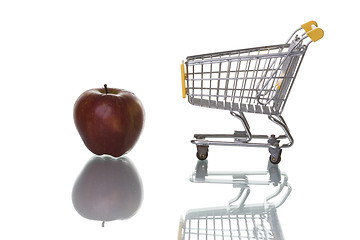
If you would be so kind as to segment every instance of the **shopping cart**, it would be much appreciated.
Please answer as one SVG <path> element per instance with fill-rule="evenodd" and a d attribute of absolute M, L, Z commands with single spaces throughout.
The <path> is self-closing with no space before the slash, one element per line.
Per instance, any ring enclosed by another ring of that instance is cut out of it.
<path fill-rule="evenodd" d="M 181 66 L 182 84 L 182 92 L 184 99 L 187 95 L 190 104 L 197 106 L 215 109 L 229 110 L 231 114 L 242 122 L 245 131 L 236 131 L 232 134 L 195 134 L 192 143 L 196 144 L 198 159 L 203 160 L 207 158 L 209 145 L 264 147 L 269 149 L 271 163 L 280 163 L 282 148 L 293 146 L 293 140 L 288 127 L 284 119 L 281 115 L 305 53 L 310 43 L 315 42 L 322 38 L 324 33 L 315 21 L 311 21 L 304 24 L 292 34 L 285 44 L 260 47 L 188 56 Z M 266 114 L 270 120 L 281 127 L 285 134 L 278 136 L 272 135 L 256 135 L 251 133 L 249 124 L 245 117 L 244 112 L 251 113 Z M 286 143 L 280 144 L 280 139 L 287 139 Z"/>
<path fill-rule="evenodd" d="M 240 188 L 239 194 L 235 198 L 231 200 L 227 206 L 219 207 L 205 208 L 188 210 L 184 218 L 180 219 L 178 235 L 178 240 L 204 239 L 211 239 L 213 240 L 220 239 L 224 240 L 229 239 L 272 239 L 280 240 L 284 239 L 277 213 L 277 208 L 283 204 L 291 192 L 291 187 L 288 182 L 287 174 L 280 172 L 276 165 L 269 163 L 268 171 L 250 172 L 209 172 L 203 180 L 196 177 L 199 173 L 192 174 L 191 181 L 196 182 L 226 184 L 231 184 L 235 187 Z M 245 203 L 249 195 L 251 185 L 275 185 L 275 191 L 266 197 L 264 203 L 255 203 L 251 204 Z M 269 179 L 256 180 L 250 179 L 255 176 L 265 176 Z"/>

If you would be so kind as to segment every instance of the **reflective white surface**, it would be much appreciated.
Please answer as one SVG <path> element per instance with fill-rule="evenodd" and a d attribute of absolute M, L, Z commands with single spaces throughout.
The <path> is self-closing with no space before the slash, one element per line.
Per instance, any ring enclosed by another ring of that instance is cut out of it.
<path fill-rule="evenodd" d="M 358 78 L 358 9 L 353 1 L 330 2 L 326 1 L 279 2 L 263 1 L 185 1 L 174 3 L 170 1 L 1 1 L 0 6 L 0 111 L 0 239 L 177 239 L 179 218 L 191 209 L 225 206 L 227 201 L 235 196 L 233 186 L 194 184 L 188 180 L 196 165 L 196 149 L 190 142 L 194 133 L 231 133 L 242 128 L 227 112 L 194 107 L 181 98 L 180 63 L 189 55 L 282 43 L 296 27 L 310 20 L 316 20 L 325 32 L 324 39 L 310 45 L 283 113 L 295 141 L 293 147 L 283 150 L 280 169 L 288 174 L 293 191 L 277 212 L 285 239 L 355 239 L 357 235 L 360 197 L 358 193 L 359 143 L 358 91 L 360 82 Z M 141 207 L 135 216 L 129 220 L 108 222 L 103 229 L 100 222 L 87 220 L 78 215 L 71 203 L 71 191 L 76 178 L 92 154 L 84 146 L 74 126 L 72 115 L 74 101 L 85 90 L 106 84 L 110 87 L 124 88 L 134 92 L 144 104 L 146 115 L 144 130 L 138 142 L 128 155 L 136 166 L 143 182 L 144 196 Z M 267 149 L 230 148 L 212 147 L 209 153 L 209 171 L 266 171 L 268 156 Z M 269 124 L 266 116 L 247 114 L 254 134 L 276 133 L 279 129 Z M 263 196 L 263 191 L 256 195 L 254 189 L 254 200 Z"/>
<path fill-rule="evenodd" d="M 208 161 L 204 160 L 197 163 L 196 169 L 190 178 L 190 182 L 202 184 L 212 184 L 231 185 L 234 189 L 234 195 L 236 192 L 236 197 L 229 200 L 225 206 L 218 206 L 188 210 L 184 218 L 180 220 L 178 239 L 280 239 L 284 239 L 277 213 L 277 209 L 284 203 L 290 194 L 292 189 L 288 181 L 288 176 L 284 173 L 280 171 L 279 166 L 269 163 L 266 171 L 208 171 Z M 273 192 L 267 195 L 263 188 L 260 192 L 264 194 L 261 202 L 252 202 L 248 200 L 254 186 L 264 186 L 270 188 Z"/>

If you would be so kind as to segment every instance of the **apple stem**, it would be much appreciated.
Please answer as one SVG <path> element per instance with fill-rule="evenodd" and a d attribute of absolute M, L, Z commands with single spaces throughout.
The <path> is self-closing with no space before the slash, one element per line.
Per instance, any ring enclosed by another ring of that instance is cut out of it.
<path fill-rule="evenodd" d="M 105 92 L 107 95 L 108 93 L 107 84 L 104 84 Z"/>
<path fill-rule="evenodd" d="M 102 222 L 102 227 L 106 226 L 105 225 L 105 221 Z"/>

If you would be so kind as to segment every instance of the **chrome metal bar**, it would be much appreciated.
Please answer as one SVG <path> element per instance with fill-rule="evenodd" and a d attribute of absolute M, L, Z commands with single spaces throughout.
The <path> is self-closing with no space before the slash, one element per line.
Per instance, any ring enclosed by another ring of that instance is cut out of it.
<path fill-rule="evenodd" d="M 286 124 L 284 119 L 281 115 L 277 115 L 276 117 L 272 115 L 269 115 L 268 118 L 275 123 L 281 127 L 285 133 L 285 134 L 289 141 L 289 143 L 280 145 L 279 147 L 282 148 L 287 148 L 292 146 L 294 142 L 294 140 L 290 133 L 290 131 L 287 125 Z M 278 119 L 275 118 L 277 117 Z"/>
<path fill-rule="evenodd" d="M 246 89 L 247 84 L 248 86 L 248 81 L 250 81 L 249 78 L 250 69 L 252 58 L 250 61 L 250 59 L 246 62 L 248 63 L 246 67 L 245 78 L 245 88 L 243 89 Z M 250 91 L 247 91 L 247 97 L 246 95 L 247 101 L 247 103 L 250 103 L 251 102 L 250 98 L 251 96 Z"/>
<path fill-rule="evenodd" d="M 220 216 L 221 222 L 221 227 L 222 239 L 225 239 L 224 229 L 223 216 L 222 215 Z"/>
<path fill-rule="evenodd" d="M 244 139 L 248 137 L 248 136 L 245 131 L 235 131 L 235 133 L 233 134 L 196 134 L 195 133 L 194 138 L 198 139 L 213 138 L 242 138 Z M 257 138 L 267 139 L 269 137 L 266 135 L 257 135 L 256 134 Z"/>
<path fill-rule="evenodd" d="M 229 231 L 229 235 L 231 239 L 233 239 L 232 230 L 232 226 L 231 221 L 232 219 L 229 215 L 228 219 Z"/>
<path fill-rule="evenodd" d="M 204 82 L 205 81 L 201 80 L 201 102 L 203 100 L 203 96 L 204 86 L 203 87 Z M 204 64 L 201 64 L 201 79 L 205 78 L 204 77 L 203 74 L 204 70 L 203 72 Z"/>
<path fill-rule="evenodd" d="M 224 102 L 228 102 L 226 100 L 228 96 L 229 85 L 229 81 L 231 68 L 231 62 L 228 62 L 228 63 L 225 81 L 224 96 Z"/>
<path fill-rule="evenodd" d="M 251 81 L 250 89 L 249 94 L 251 96 L 253 96 L 255 90 L 256 93 L 255 85 L 256 83 L 257 78 L 258 80 L 258 76 L 257 76 L 259 71 L 261 59 L 259 57 L 256 61 L 255 66 L 253 73 L 253 77 Z M 260 53 L 260 49 L 258 52 L 258 56 Z M 253 101 L 254 104 L 256 104 L 256 101 Z"/>
<path fill-rule="evenodd" d="M 188 236 L 188 240 L 190 240 L 191 234 L 191 228 L 192 230 L 191 226 L 191 222 L 193 221 L 189 220 L 189 226 L 188 227 L 189 231 L 188 229 L 189 233 Z"/>
<path fill-rule="evenodd" d="M 187 63 L 190 65 L 197 65 L 204 64 L 217 63 L 233 61 L 242 61 L 255 60 L 260 58 L 263 59 L 269 58 L 272 59 L 284 56 L 286 56 L 288 53 L 280 51 L 276 53 L 263 54 L 257 55 L 251 55 L 252 52 L 248 52 L 248 56 L 241 56 L 223 57 L 221 56 L 217 58 L 211 59 L 207 59 L 207 58 L 203 60 L 201 59 L 194 60 L 190 62 Z M 287 44 L 279 48 L 282 49 L 289 46 Z M 259 51 L 259 48 L 253 50 Z M 264 49 L 260 49 L 260 51 L 262 50 Z"/>
<path fill-rule="evenodd" d="M 241 121 L 245 129 L 246 135 L 247 133 L 247 137 L 246 141 L 250 141 L 252 139 L 252 135 L 250 129 L 250 127 L 247 121 L 243 112 L 236 113 L 236 112 L 231 111 L 230 114 L 235 117 Z"/>
<path fill-rule="evenodd" d="M 241 240 L 241 230 L 239 220 L 239 216 L 237 213 L 236 217 L 237 231 L 239 238 L 239 240 Z"/>
<path fill-rule="evenodd" d="M 254 147 L 258 147 L 267 148 L 271 147 L 272 148 L 276 148 L 269 144 L 261 143 L 240 142 L 236 141 L 232 142 L 220 141 L 216 141 L 202 140 L 198 139 L 196 140 L 192 140 L 191 142 L 197 145 L 209 145 L 228 146 L 239 146 Z"/>
<path fill-rule="evenodd" d="M 296 29 L 289 38 L 286 42 L 287 43 L 291 42 L 290 41 L 296 33 L 302 29 L 301 27 L 297 29 Z"/>
<path fill-rule="evenodd" d="M 209 89 L 210 87 L 209 92 L 209 108 L 210 106 L 211 97 L 212 85 L 212 80 L 213 82 L 212 75 L 212 71 L 213 63 L 211 63 L 210 66 L 210 81 L 209 85 L 210 83 Z"/>
<path fill-rule="evenodd" d="M 234 104 L 235 100 L 235 98 L 237 90 L 237 86 L 239 78 L 240 69 L 241 63 L 243 61 L 238 61 L 237 64 L 235 72 L 234 83 L 234 85 L 232 95 L 232 104 Z M 240 56 L 240 53 L 237 55 Z"/>
<path fill-rule="evenodd" d="M 230 209 L 231 208 L 233 203 L 237 201 L 242 197 L 241 201 L 240 202 L 235 208 L 238 209 L 243 206 L 244 206 L 244 204 L 248 197 L 250 193 L 250 188 L 247 186 L 243 188 L 242 187 L 238 195 L 234 198 L 229 201 L 228 206 L 229 211 Z M 243 197 L 243 195 L 245 191 L 245 195 Z"/>
<path fill-rule="evenodd" d="M 216 95 L 217 93 L 216 101 L 217 107 L 218 105 L 219 98 L 220 84 L 220 80 L 218 80 L 217 88 L 217 92 Z M 222 62 L 220 62 L 219 65 L 218 79 L 221 79 L 221 66 Z"/>
<path fill-rule="evenodd" d="M 200 235 L 200 218 L 198 218 L 197 221 L 197 234 L 196 232 L 197 236 L 197 239 L 199 239 Z"/>
<path fill-rule="evenodd" d="M 247 234 L 247 238 L 250 239 L 249 235 L 250 237 L 250 235 L 248 223 L 247 215 L 245 213 L 244 217 L 246 229 Z"/>
<path fill-rule="evenodd" d="M 213 234 L 215 240 L 216 232 L 216 226 L 215 215 L 213 215 Z"/>

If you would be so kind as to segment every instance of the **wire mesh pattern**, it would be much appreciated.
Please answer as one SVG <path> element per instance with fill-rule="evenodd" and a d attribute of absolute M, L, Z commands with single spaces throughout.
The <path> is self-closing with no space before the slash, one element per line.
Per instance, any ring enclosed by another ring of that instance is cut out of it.
<path fill-rule="evenodd" d="M 283 238 L 278 226 L 274 226 L 274 222 L 278 224 L 278 221 L 275 208 L 274 210 L 255 213 L 236 214 L 222 215 L 209 215 L 186 219 L 184 229 L 183 240 L 197 239 L 198 240 L 211 240 L 220 239 L 224 240 L 241 239 L 262 239 L 266 240 L 281 239 Z"/>
<path fill-rule="evenodd" d="M 301 61 L 307 47 L 302 46 L 295 48 L 290 44 L 284 44 L 270 46 L 206 54 L 187 57 L 186 67 L 187 73 L 187 89 L 188 99 L 191 104 L 199 106 L 220 109 L 235 111 L 260 113 L 267 114 L 280 114 L 282 110 L 294 80 Z"/>

